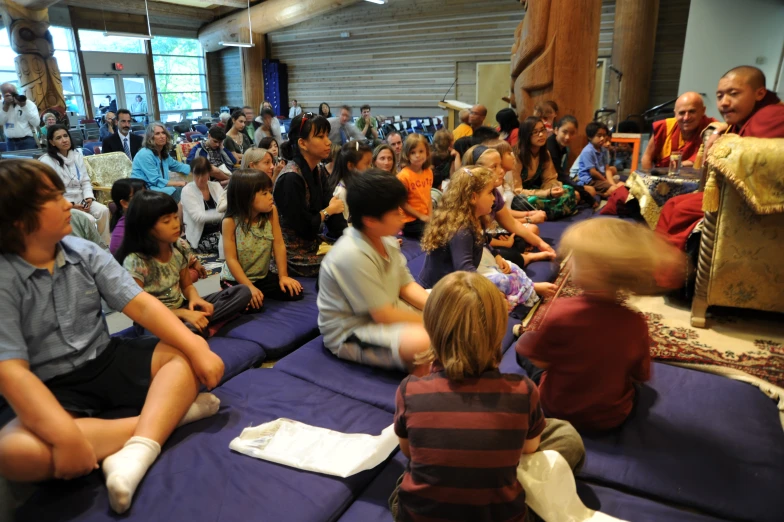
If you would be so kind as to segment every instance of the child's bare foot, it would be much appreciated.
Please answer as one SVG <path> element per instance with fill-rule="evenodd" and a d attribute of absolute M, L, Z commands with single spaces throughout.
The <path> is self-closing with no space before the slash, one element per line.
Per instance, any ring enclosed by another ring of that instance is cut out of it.
<path fill-rule="evenodd" d="M 554 254 L 550 252 L 536 252 L 534 253 L 527 253 L 523 255 L 526 266 L 532 262 L 541 261 L 547 261 L 551 260 L 555 258 Z"/>
<path fill-rule="evenodd" d="M 535 283 L 534 288 L 535 292 L 541 297 L 546 298 L 554 296 L 557 290 L 557 285 L 550 283 Z"/>

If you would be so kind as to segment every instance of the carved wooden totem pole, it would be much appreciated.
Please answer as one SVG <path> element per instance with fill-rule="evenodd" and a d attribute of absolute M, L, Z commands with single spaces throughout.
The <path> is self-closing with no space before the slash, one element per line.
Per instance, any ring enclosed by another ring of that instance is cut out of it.
<path fill-rule="evenodd" d="M 65 107 L 62 84 L 59 68 L 54 56 L 54 49 L 52 37 L 49 31 L 48 9 L 28 9 L 8 0 L 4 0 L 0 5 L 4 24 L 8 29 L 12 49 L 19 55 L 15 57 L 16 69 L 22 92 L 37 105 L 40 113 L 51 107 Z"/>
<path fill-rule="evenodd" d="M 579 121 L 578 135 L 570 147 L 572 160 L 586 143 L 584 132 L 585 125 L 593 118 L 593 105 L 601 11 L 601 0 L 521 0 L 526 13 L 516 31 L 511 56 L 511 92 L 510 101 L 515 108 L 521 120 L 532 114 L 534 106 L 540 101 L 553 100 L 559 105 L 559 116 L 573 114 Z"/>

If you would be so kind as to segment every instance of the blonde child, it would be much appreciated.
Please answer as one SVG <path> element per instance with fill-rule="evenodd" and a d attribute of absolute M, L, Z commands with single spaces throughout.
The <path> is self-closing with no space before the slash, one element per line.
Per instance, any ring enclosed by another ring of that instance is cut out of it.
<path fill-rule="evenodd" d="M 223 289 L 238 285 L 245 285 L 251 291 L 250 308 L 257 310 L 261 308 L 266 297 L 287 302 L 303 298 L 301 283 L 287 276 L 286 248 L 280 228 L 278 213 L 273 203 L 271 180 L 265 173 L 251 169 L 243 169 L 235 172 L 227 188 L 227 212 L 222 224 L 225 258 L 219 279 Z M 270 271 L 270 261 L 274 257 L 278 273 Z"/>
<path fill-rule="evenodd" d="M 431 190 L 433 186 L 433 172 L 430 166 L 430 149 L 427 139 L 421 134 L 412 134 L 407 137 L 403 147 L 401 158 L 401 171 L 396 175 L 406 188 L 408 195 L 407 201 L 403 204 L 404 218 L 403 235 L 419 240 L 424 232 L 425 224 L 430 221 L 432 210 Z"/>
<path fill-rule="evenodd" d="M 443 186 L 444 181 L 449 180 L 454 171 L 461 167 L 460 154 L 453 149 L 454 139 L 451 131 L 445 129 L 441 129 L 434 134 L 433 141 L 432 167 L 434 174 L 434 187 L 440 190 L 446 190 Z"/>
<path fill-rule="evenodd" d="M 522 193 L 522 184 L 519 171 L 517 168 L 517 159 L 512 146 L 504 140 L 491 140 L 483 144 L 489 148 L 496 150 L 499 154 L 501 158 L 500 165 L 504 173 L 502 184 L 497 187 L 501 190 L 505 201 L 505 205 L 511 212 L 514 218 L 522 223 L 527 224 L 537 224 L 546 221 L 546 212 L 540 210 L 520 211 L 511 208 L 514 197 Z M 537 230 L 539 227 L 531 227 L 532 230 Z"/>
<path fill-rule="evenodd" d="M 536 246 L 542 252 L 526 254 L 524 265 L 533 261 L 555 259 L 555 251 L 538 236 L 538 227 L 533 223 L 533 219 L 529 217 L 523 218 L 527 221 L 523 224 L 514 217 L 511 210 L 505 206 L 503 195 L 497 188 L 494 192 L 495 202 L 486 224 L 490 224 L 495 221 L 512 236 L 506 238 L 505 244 L 499 244 L 493 245 L 505 248 L 513 248 L 509 243 L 510 238 L 513 243 L 515 235 L 523 242 L 518 242 L 515 260 L 526 250 L 528 245 Z M 495 173 L 495 187 L 501 187 L 505 173 L 501 164 L 501 157 L 496 150 L 482 145 L 478 145 L 468 150 L 463 158 L 463 165 L 468 166 L 481 166 L 489 169 Z"/>
<path fill-rule="evenodd" d="M 635 400 L 635 384 L 650 379 L 650 344 L 645 317 L 619 302 L 619 293 L 649 294 L 658 291 L 663 274 L 678 281 L 686 263 L 683 255 L 646 227 L 611 218 L 598 218 L 581 222 L 568 228 L 560 242 L 561 255 L 571 255 L 572 281 L 584 290 L 584 295 L 556 300 L 538 331 L 522 335 L 517 345 L 518 360 L 534 381 L 538 382 L 545 414 L 569 421 L 579 429 L 598 431 L 612 429 L 622 424 L 632 410 Z M 609 331 L 611 335 L 597 336 L 596 331 Z"/>
<path fill-rule="evenodd" d="M 549 296 L 553 294 L 555 286 L 548 283 L 533 283 L 518 265 L 506 261 L 497 251 L 486 251 L 483 218 L 491 214 L 497 198 L 495 194 L 496 174 L 487 168 L 477 167 L 470 169 L 464 168 L 455 173 L 432 220 L 428 225 L 422 240 L 422 248 L 427 254 L 419 279 L 426 288 L 432 288 L 437 282 L 450 273 L 457 271 L 479 272 L 492 281 L 505 296 L 511 308 L 520 303 L 530 307 L 538 301 L 537 294 Z"/>
<path fill-rule="evenodd" d="M 435 286 L 424 308 L 424 325 L 430 337 L 430 349 L 418 358 L 431 366 L 431 373 L 425 377 L 409 376 L 402 381 L 397 391 L 394 424 L 401 451 L 411 460 L 388 502 L 394 520 L 533 520 L 532 514 L 527 512 L 524 490 L 517 479 L 517 468 L 522 455 L 545 450 L 558 451 L 574 469 L 580 466 L 584 457 L 584 448 L 579 434 L 566 422 L 545 418 L 539 403 L 539 394 L 532 380 L 520 375 L 502 374 L 499 370 L 507 318 L 504 301 L 491 283 L 477 274 L 458 272 L 446 277 Z"/>

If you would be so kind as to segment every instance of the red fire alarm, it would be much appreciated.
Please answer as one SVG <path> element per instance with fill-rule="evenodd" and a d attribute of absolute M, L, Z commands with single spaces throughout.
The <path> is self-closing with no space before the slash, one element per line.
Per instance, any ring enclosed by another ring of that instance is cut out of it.
<path fill-rule="evenodd" d="M 123 64 L 118 62 L 116 63 L 112 63 L 112 69 L 118 71 L 122 71 L 124 68 Z"/>

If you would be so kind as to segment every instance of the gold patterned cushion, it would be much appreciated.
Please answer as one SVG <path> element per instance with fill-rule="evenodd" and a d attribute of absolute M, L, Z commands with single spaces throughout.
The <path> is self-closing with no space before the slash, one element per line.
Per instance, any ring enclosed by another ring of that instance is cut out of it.
<path fill-rule="evenodd" d="M 188 156 L 191 150 L 197 143 L 188 142 L 184 142 L 176 145 L 177 156 L 177 160 L 182 163 L 185 163 Z"/>

